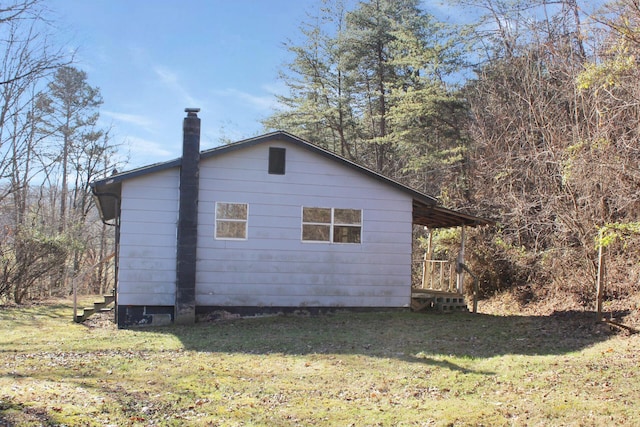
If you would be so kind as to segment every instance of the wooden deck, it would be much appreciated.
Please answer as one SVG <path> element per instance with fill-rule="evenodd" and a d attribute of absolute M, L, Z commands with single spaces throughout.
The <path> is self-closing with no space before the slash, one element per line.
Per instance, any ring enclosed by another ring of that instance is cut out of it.
<path fill-rule="evenodd" d="M 429 289 L 422 289 L 412 288 L 411 299 L 411 309 L 416 312 L 431 311 L 435 311 L 447 313 L 450 312 L 464 312 L 469 311 L 464 297 L 461 293 Z"/>

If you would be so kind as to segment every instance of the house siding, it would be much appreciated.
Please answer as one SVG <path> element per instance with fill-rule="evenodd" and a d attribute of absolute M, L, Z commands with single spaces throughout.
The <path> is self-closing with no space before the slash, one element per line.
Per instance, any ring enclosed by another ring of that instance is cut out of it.
<path fill-rule="evenodd" d="M 274 141 L 226 153 L 201 161 L 199 190 L 196 286 L 196 305 L 206 307 L 406 307 L 410 302 L 412 200 L 410 196 L 371 177 L 290 143 Z M 175 302 L 176 256 L 176 231 L 179 191 L 179 168 L 174 168 L 126 180 L 122 185 L 120 262 L 118 280 L 118 305 L 123 306 L 173 306 Z M 332 244 L 301 241 L 301 216 L 303 207 L 316 207 L 362 209 L 362 244 Z M 218 240 L 214 238 L 215 202 L 247 203 L 249 208 L 247 240 Z M 268 147 L 286 148 L 286 174 L 268 175 Z"/>
<path fill-rule="evenodd" d="M 222 307 L 258 306 L 269 307 L 404 307 L 410 303 L 412 198 L 364 174 L 292 144 L 274 141 L 223 154 L 200 162 L 200 174 L 198 248 L 196 302 L 199 306 Z M 303 206 L 317 207 L 363 209 L 362 244 L 337 244 L 301 242 L 301 214 Z M 247 203 L 250 208 L 247 240 L 214 240 L 215 202 Z M 286 147 L 286 173 L 282 175 L 268 175 L 268 147 Z"/>
<path fill-rule="evenodd" d="M 123 183 L 121 201 L 121 230 L 118 279 L 118 304 L 122 306 L 173 306 L 175 302 L 176 256 L 176 227 L 178 211 L 179 179 L 179 169 L 175 168 L 149 175 L 135 178 Z"/>

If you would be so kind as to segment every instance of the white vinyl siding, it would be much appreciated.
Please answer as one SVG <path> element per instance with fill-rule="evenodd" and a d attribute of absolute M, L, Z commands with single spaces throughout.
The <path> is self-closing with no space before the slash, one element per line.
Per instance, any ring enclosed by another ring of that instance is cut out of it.
<path fill-rule="evenodd" d="M 268 143 L 245 148 L 202 161 L 200 169 L 199 226 L 196 300 L 198 305 L 215 306 L 250 306 L 401 307 L 410 304 L 412 198 L 391 186 L 297 146 L 283 142 L 277 145 L 287 149 L 287 167 L 285 175 L 269 174 L 265 167 L 269 154 Z M 360 224 L 344 221 L 337 226 L 352 227 L 360 226 L 360 244 L 309 244 L 301 240 L 302 206 L 352 210 L 361 212 Z M 246 203 L 250 206 L 249 223 L 246 240 L 214 240 L 216 200 L 231 203 Z"/>
<path fill-rule="evenodd" d="M 179 172 L 177 168 L 128 180 L 123 183 L 122 191 L 118 283 L 118 305 L 175 305 L 176 257 L 176 227 L 178 212 L 178 190 Z"/>
<path fill-rule="evenodd" d="M 285 141 L 278 141 L 277 146 L 286 149 L 286 175 L 268 174 L 269 144 L 257 144 L 201 160 L 198 208 L 198 234 L 196 288 L 196 304 L 204 306 L 367 307 L 402 307 L 410 304 L 412 225 L 412 198 L 398 189 L 337 162 Z M 178 212 L 179 167 L 127 180 L 122 185 L 120 259 L 118 304 L 123 305 L 175 305 L 176 231 Z M 333 211 L 333 226 L 360 228 L 360 242 L 356 244 L 309 244 L 301 240 L 302 207 L 327 207 Z M 244 239 L 216 239 L 216 202 L 247 205 Z M 354 212 L 360 212 L 360 223 L 353 219 Z"/>

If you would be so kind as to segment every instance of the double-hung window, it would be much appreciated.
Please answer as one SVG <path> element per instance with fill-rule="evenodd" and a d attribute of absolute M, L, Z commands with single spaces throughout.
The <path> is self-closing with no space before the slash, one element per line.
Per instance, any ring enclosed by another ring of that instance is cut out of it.
<path fill-rule="evenodd" d="M 357 244 L 361 243 L 362 223 L 362 211 L 357 209 L 322 208 L 314 207 L 302 207 L 302 240 L 309 242 L 317 242 L 350 243 Z"/>
<path fill-rule="evenodd" d="M 248 215 L 248 205 L 244 203 L 232 203 L 216 202 L 215 235 L 215 239 L 242 240 L 247 239 Z"/>

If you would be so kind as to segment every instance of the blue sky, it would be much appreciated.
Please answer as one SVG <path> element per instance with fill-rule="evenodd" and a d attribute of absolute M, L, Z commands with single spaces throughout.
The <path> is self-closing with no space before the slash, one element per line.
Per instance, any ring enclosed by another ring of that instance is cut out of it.
<path fill-rule="evenodd" d="M 262 133 L 261 119 L 269 114 L 275 102 L 274 94 L 283 90 L 276 73 L 288 56 L 282 44 L 287 38 L 296 39 L 301 21 L 306 19 L 305 12 L 316 4 L 316 0 L 217 0 L 159 1 L 99 0 L 53 0 L 46 3 L 54 14 L 60 37 L 68 46 L 78 46 L 75 66 L 87 72 L 89 85 L 100 87 L 104 102 L 100 110 L 103 126 L 112 126 L 113 142 L 126 144 L 121 151 L 130 154 L 129 168 L 179 157 L 181 148 L 181 128 L 185 107 L 201 107 L 203 149 L 219 145 L 222 138 L 238 140 Z"/>
<path fill-rule="evenodd" d="M 201 107 L 202 130 L 201 147 L 205 149 L 220 145 L 223 139 L 235 141 L 261 134 L 263 130 L 260 121 L 272 112 L 276 102 L 274 94 L 285 93 L 285 86 L 277 79 L 278 71 L 290 56 L 282 45 L 287 40 L 300 41 L 300 25 L 321 6 L 321 0 L 48 0 L 44 3 L 52 13 L 60 43 L 78 48 L 75 66 L 87 72 L 89 85 L 100 87 L 104 102 L 100 110 L 103 127 L 111 127 L 112 142 L 124 144 L 119 153 L 130 156 L 127 169 L 180 157 L 181 148 L 181 128 L 185 107 Z M 424 9 L 441 19 L 458 22 L 462 19 L 460 10 L 446 8 L 441 0 L 424 0 Z"/>

